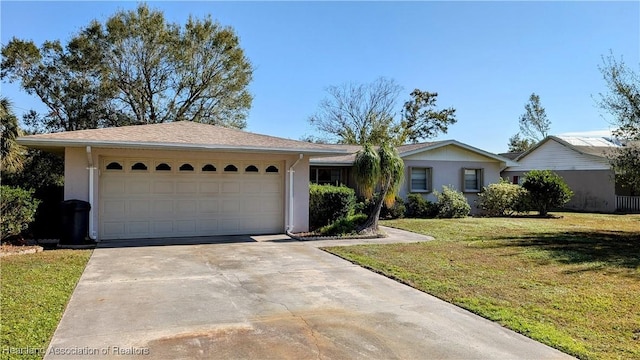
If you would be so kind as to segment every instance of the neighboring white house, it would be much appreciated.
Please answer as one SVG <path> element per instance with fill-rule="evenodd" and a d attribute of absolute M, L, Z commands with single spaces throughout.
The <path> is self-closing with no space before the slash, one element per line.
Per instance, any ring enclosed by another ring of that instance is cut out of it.
<path fill-rule="evenodd" d="M 215 126 L 185 121 L 168 123 L 87 130 L 25 136 L 17 140 L 21 145 L 65 154 L 64 198 L 88 201 L 92 207 L 89 219 L 89 235 L 99 240 L 240 234 L 282 233 L 286 231 L 299 232 L 308 231 L 309 195 L 309 157 L 314 156 L 337 154 L 346 152 L 334 147 L 256 134 Z"/>
<path fill-rule="evenodd" d="M 574 193 L 573 197 L 565 206 L 566 208 L 581 211 L 604 212 L 614 212 L 616 208 L 616 194 L 623 195 L 620 188 L 616 188 L 615 176 L 606 154 L 620 146 L 615 142 L 606 138 L 560 136 L 549 136 L 516 158 L 519 167 L 509 167 L 502 172 L 502 176 L 515 183 L 521 182 L 525 173 L 531 170 L 551 170 L 562 177 Z"/>
<path fill-rule="evenodd" d="M 454 140 L 441 141 L 404 145 L 397 148 L 405 166 L 405 180 L 400 189 L 399 196 L 405 198 L 412 193 L 422 194 L 425 198 L 431 201 L 436 201 L 434 190 L 441 191 L 443 186 L 450 186 L 457 190 L 462 191 L 470 204 L 473 213 L 478 212 L 475 203 L 477 196 L 484 186 L 500 181 L 500 172 L 507 167 L 518 167 L 517 163 L 508 159 Z M 332 156 L 312 158 L 310 162 L 311 168 L 311 182 L 323 184 L 344 184 L 355 189 L 355 183 L 352 176 L 352 167 L 355 160 L 356 153 L 362 147 L 350 145 L 333 145 L 338 149 L 344 149 L 350 153 L 346 155 Z"/>

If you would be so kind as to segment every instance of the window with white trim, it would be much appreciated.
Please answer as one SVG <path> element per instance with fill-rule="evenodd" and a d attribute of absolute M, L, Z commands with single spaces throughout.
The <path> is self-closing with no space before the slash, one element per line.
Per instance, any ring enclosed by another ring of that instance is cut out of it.
<path fill-rule="evenodd" d="M 432 192 L 432 168 L 428 167 L 410 167 L 410 192 Z"/>
<path fill-rule="evenodd" d="M 463 171 L 464 180 L 463 178 L 463 186 L 464 192 L 480 192 L 482 189 L 483 180 L 482 179 L 482 169 L 471 169 L 465 168 Z"/>

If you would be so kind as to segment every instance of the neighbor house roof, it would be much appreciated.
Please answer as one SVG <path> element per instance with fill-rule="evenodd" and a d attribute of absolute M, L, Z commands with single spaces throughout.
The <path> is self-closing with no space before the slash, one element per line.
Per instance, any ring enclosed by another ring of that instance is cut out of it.
<path fill-rule="evenodd" d="M 518 156 L 515 160 L 518 161 L 534 151 L 548 141 L 554 141 L 579 153 L 600 158 L 606 158 L 609 152 L 621 146 L 611 139 L 600 137 L 585 137 L 563 136 L 547 136 L 546 138 L 536 144 L 531 148 Z"/>
<path fill-rule="evenodd" d="M 450 145 L 453 145 L 505 163 L 505 166 L 517 166 L 517 163 L 503 157 L 454 140 L 442 140 L 444 141 L 427 142 L 397 146 L 398 153 L 403 158 L 418 153 L 431 150 Z M 350 166 L 355 162 L 356 153 L 363 147 L 354 145 L 333 145 L 333 146 L 347 150 L 350 154 L 337 156 L 328 156 L 318 157 L 311 160 L 311 165 L 326 166 Z"/>
<path fill-rule="evenodd" d="M 327 155 L 345 153 L 346 150 L 327 145 L 306 142 L 252 133 L 240 130 L 188 121 L 166 123 L 128 126 L 63 132 L 25 136 L 16 140 L 22 145 L 49 150 L 54 150 L 69 147 L 89 146 L 115 148 L 166 149 L 240 151 L 255 151 L 304 153 L 316 155 Z"/>

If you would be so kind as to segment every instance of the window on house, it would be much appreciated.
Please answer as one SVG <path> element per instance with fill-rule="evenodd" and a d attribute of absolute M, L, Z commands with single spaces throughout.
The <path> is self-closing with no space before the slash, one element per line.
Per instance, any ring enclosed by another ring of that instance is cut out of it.
<path fill-rule="evenodd" d="M 106 170 L 122 170 L 123 168 L 123 167 L 120 163 L 116 162 L 111 162 L 106 166 Z"/>
<path fill-rule="evenodd" d="M 254 165 L 250 165 L 245 168 L 245 172 L 259 172 L 258 168 L 255 166 Z"/>
<path fill-rule="evenodd" d="M 137 170 L 142 171 L 147 170 L 147 166 L 143 163 L 141 162 L 137 162 L 131 166 L 131 170 Z"/>
<path fill-rule="evenodd" d="M 181 171 L 194 171 L 194 167 L 190 164 L 186 163 L 182 165 L 181 165 L 179 169 Z"/>
<path fill-rule="evenodd" d="M 512 184 L 520 185 L 520 176 L 513 176 L 512 179 Z"/>
<path fill-rule="evenodd" d="M 265 171 L 267 173 L 278 173 L 279 171 L 277 167 L 272 165 L 270 166 L 268 166 Z"/>
<path fill-rule="evenodd" d="M 162 163 L 158 165 L 157 164 L 156 169 L 155 167 L 156 171 L 170 171 L 171 169 L 171 167 L 166 163 Z"/>
<path fill-rule="evenodd" d="M 228 164 L 224 169 L 225 172 L 237 172 L 238 170 L 239 169 L 235 166 L 231 164 Z"/>
<path fill-rule="evenodd" d="M 311 182 L 318 184 L 324 184 L 339 185 L 343 183 L 342 178 L 342 173 L 341 169 L 337 168 L 315 168 L 311 170 Z"/>
<path fill-rule="evenodd" d="M 410 192 L 432 192 L 432 168 L 416 167 L 410 167 Z"/>
<path fill-rule="evenodd" d="M 481 191 L 482 187 L 482 169 L 463 169 L 464 179 L 464 192 L 477 192 Z"/>
<path fill-rule="evenodd" d="M 214 165 L 211 164 L 207 164 L 203 166 L 202 169 L 203 172 L 215 172 L 217 170 Z"/>

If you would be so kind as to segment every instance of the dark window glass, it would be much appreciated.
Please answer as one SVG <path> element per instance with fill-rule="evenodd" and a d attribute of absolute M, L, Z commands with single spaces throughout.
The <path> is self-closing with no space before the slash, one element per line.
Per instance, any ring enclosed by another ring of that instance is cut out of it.
<path fill-rule="evenodd" d="M 252 165 L 249 166 L 245 168 L 245 172 L 259 172 L 258 168 L 256 166 Z"/>
<path fill-rule="evenodd" d="M 194 171 L 194 167 L 190 164 L 186 163 L 182 165 L 181 165 L 179 169 L 181 171 Z"/>
<path fill-rule="evenodd" d="M 147 170 L 147 166 L 143 163 L 141 162 L 139 162 L 132 165 L 131 169 L 134 170 Z"/>
<path fill-rule="evenodd" d="M 235 166 L 231 164 L 229 165 L 227 165 L 224 169 L 225 172 L 237 172 L 238 170 L 239 169 Z"/>
<path fill-rule="evenodd" d="M 168 164 L 164 163 L 162 163 L 156 166 L 156 171 L 170 171 L 171 169 L 171 168 Z"/>
<path fill-rule="evenodd" d="M 214 165 L 211 164 L 207 164 L 203 166 L 202 169 L 203 172 L 215 172 L 217 170 Z"/>
<path fill-rule="evenodd" d="M 120 163 L 116 162 L 110 162 L 106 167 L 107 170 L 122 170 L 123 168 L 123 167 Z"/>
<path fill-rule="evenodd" d="M 268 167 L 267 166 L 266 171 L 268 173 L 278 173 L 279 171 L 277 167 L 272 165 Z"/>

